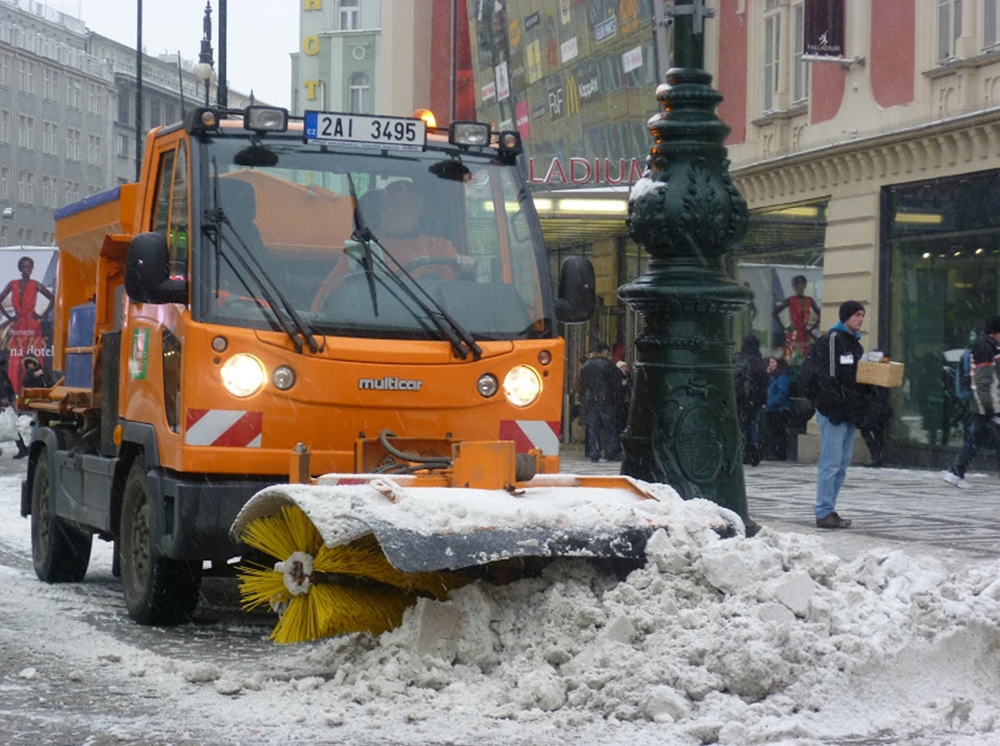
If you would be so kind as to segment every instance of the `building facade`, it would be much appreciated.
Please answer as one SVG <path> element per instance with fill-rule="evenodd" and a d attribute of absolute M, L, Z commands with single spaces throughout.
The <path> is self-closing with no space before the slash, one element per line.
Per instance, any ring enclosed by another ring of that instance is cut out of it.
<path fill-rule="evenodd" d="M 809 280 L 804 294 L 816 299 L 823 312 L 818 332 L 837 322 L 836 310 L 845 299 L 861 300 L 868 309 L 863 344 L 907 365 L 903 388 L 893 389 L 890 457 L 904 462 L 943 465 L 961 443 L 964 408 L 953 387 L 958 358 L 986 317 L 1000 312 L 1000 234 L 993 200 L 1000 192 L 1000 26 L 996 0 L 919 2 L 912 0 L 843 0 L 844 52 L 831 62 L 802 57 L 806 5 L 800 0 L 719 0 L 717 22 L 709 26 L 708 40 L 720 90 L 726 98 L 719 114 L 733 129 L 728 145 L 734 180 L 752 209 L 751 230 L 734 253 L 734 275 L 754 287 L 758 312 L 750 326 L 768 349 L 782 350 L 782 332 L 791 319 L 772 310 L 792 292 L 791 277 L 802 274 Z"/>
<path fill-rule="evenodd" d="M 54 212 L 58 208 L 136 178 L 136 56 L 133 48 L 88 31 L 82 21 L 31 0 L 0 0 L 0 246 L 31 244 L 54 245 Z M 193 74 L 193 62 L 170 58 L 165 60 L 143 55 L 142 136 L 153 127 L 180 120 L 184 109 L 204 103 L 205 85 Z M 242 108 L 249 104 L 248 96 L 230 90 L 229 107 Z M 213 103 L 216 88 L 210 90 Z"/>
<path fill-rule="evenodd" d="M 113 90 L 113 78 L 102 62 L 86 52 L 87 32 L 82 22 L 34 2 L 14 3 L 0 0 L 0 207 L 4 208 L 0 222 L 0 246 L 23 244 L 53 245 L 55 208 L 105 189 L 110 183 L 111 160 L 108 151 L 111 134 L 109 114 Z"/>

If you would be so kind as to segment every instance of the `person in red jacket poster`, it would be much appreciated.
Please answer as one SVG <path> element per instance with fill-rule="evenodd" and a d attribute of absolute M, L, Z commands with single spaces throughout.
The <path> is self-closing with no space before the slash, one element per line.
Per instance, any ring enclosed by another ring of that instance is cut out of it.
<path fill-rule="evenodd" d="M 9 347 L 8 376 L 15 390 L 15 395 L 20 393 L 22 373 L 22 360 L 29 355 L 37 357 L 46 347 L 41 320 L 54 306 L 54 295 L 47 287 L 30 278 L 34 268 L 34 261 L 31 257 L 23 256 L 18 261 L 18 270 L 21 274 L 20 279 L 11 280 L 0 294 L 0 312 L 7 318 Z M 39 294 L 48 300 L 48 305 L 40 314 L 36 311 Z M 2 303 L 9 297 L 13 313 L 8 312 Z"/>

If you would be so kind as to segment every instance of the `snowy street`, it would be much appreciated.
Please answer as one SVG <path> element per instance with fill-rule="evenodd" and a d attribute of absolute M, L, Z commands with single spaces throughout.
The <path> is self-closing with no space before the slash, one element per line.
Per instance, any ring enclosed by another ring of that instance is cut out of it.
<path fill-rule="evenodd" d="M 29 521 L 18 516 L 22 461 L 12 461 L 7 445 L 0 463 L 0 742 L 13 746 L 336 744 L 659 744 L 685 746 L 712 744 L 987 746 L 1000 743 L 1000 586 L 996 548 L 984 537 L 963 548 L 946 532 L 970 532 L 986 518 L 950 516 L 947 527 L 923 540 L 909 513 L 922 516 L 918 484 L 942 511 L 951 501 L 996 514 L 1000 493 L 994 477 L 972 476 L 986 491 L 974 497 L 944 485 L 933 472 L 851 469 L 841 498 L 844 514 L 854 517 L 861 531 L 820 533 L 810 523 L 811 467 L 770 463 L 746 472 L 751 515 L 766 527 L 757 538 L 720 540 L 678 500 L 675 529 L 653 538 L 648 565 L 617 584 L 583 564 L 553 565 L 542 577 L 502 587 L 467 586 L 445 603 L 424 601 L 408 613 L 403 626 L 376 639 L 358 635 L 280 648 L 267 640 L 274 618 L 240 613 L 233 580 L 206 580 L 196 622 L 174 628 L 139 627 L 126 616 L 119 580 L 111 575 L 111 544 L 96 540 L 88 574 L 82 584 L 44 585 L 32 570 Z M 864 531 L 880 515 L 884 536 Z M 564 471 L 580 465 L 570 457 Z"/>

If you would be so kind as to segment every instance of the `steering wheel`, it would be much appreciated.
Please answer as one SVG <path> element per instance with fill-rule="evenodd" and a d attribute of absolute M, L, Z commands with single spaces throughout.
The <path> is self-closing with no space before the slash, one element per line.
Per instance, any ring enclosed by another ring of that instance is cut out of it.
<path fill-rule="evenodd" d="M 456 277 L 459 276 L 463 268 L 457 257 L 451 256 L 434 256 L 417 259 L 403 265 L 402 268 L 404 272 L 411 274 L 424 268 L 430 266 L 446 266 L 452 269 Z"/>

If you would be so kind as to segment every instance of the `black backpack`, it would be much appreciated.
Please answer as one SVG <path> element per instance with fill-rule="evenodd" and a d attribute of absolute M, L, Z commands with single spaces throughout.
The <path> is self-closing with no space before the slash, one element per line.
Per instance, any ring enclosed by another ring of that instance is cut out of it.
<path fill-rule="evenodd" d="M 811 346 L 798 372 L 797 383 L 799 395 L 807 398 L 815 404 L 818 398 L 820 385 L 820 377 L 824 375 L 835 376 L 835 334 L 827 333 Z M 823 363 L 820 350 L 824 347 L 828 344 L 828 354 L 829 370 L 823 370 Z"/>

